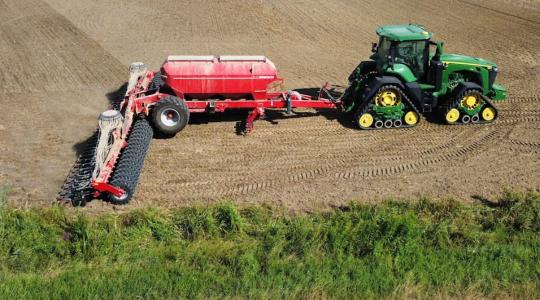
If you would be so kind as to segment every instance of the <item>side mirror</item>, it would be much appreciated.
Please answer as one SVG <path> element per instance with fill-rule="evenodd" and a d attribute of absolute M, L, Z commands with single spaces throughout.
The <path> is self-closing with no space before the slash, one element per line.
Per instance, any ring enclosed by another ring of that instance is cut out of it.
<path fill-rule="evenodd" d="M 372 43 L 372 47 L 371 51 L 374 53 L 376 53 L 378 50 L 378 44 L 376 43 Z"/>

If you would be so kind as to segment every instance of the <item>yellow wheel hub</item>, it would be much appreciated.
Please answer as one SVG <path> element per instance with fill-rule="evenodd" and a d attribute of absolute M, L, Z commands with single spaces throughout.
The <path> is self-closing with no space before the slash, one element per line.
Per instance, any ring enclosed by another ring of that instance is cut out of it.
<path fill-rule="evenodd" d="M 476 109 L 480 104 L 481 106 L 481 101 L 479 97 L 476 95 L 472 94 L 470 95 L 466 95 L 466 96 L 462 98 L 461 103 L 462 106 L 469 109 Z"/>
<path fill-rule="evenodd" d="M 460 114 L 460 113 L 458 109 L 454 108 L 452 109 L 450 109 L 446 114 L 446 121 L 449 123 L 454 123 L 459 120 Z"/>
<path fill-rule="evenodd" d="M 359 117 L 358 122 L 359 126 L 363 128 L 370 128 L 374 121 L 374 119 L 372 115 L 368 113 L 364 113 Z"/>
<path fill-rule="evenodd" d="M 496 114 L 494 109 L 491 107 L 486 107 L 482 112 L 482 118 L 486 121 L 493 121 L 495 117 Z"/>
<path fill-rule="evenodd" d="M 406 113 L 404 117 L 404 121 L 407 125 L 411 126 L 417 124 L 419 119 L 419 117 L 417 113 L 413 111 L 410 111 Z"/>
<path fill-rule="evenodd" d="M 400 97 L 394 91 L 390 90 L 383 90 L 376 95 L 375 103 L 376 105 L 385 107 L 394 106 L 398 105 L 401 101 Z"/>

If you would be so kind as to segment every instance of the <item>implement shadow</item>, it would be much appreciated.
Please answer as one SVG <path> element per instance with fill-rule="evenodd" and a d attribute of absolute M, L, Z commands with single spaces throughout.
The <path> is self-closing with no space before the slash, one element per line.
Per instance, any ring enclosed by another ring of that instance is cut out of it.
<path fill-rule="evenodd" d="M 119 104 L 123 99 L 126 92 L 127 86 L 127 81 L 117 89 L 104 95 L 108 98 L 110 108 L 118 108 Z M 97 138 L 98 132 L 97 128 L 95 129 L 92 135 L 85 139 L 74 144 L 72 148 L 76 153 L 77 156 L 79 156 L 94 146 L 92 142 L 95 142 Z M 97 124 L 97 115 L 96 117 L 96 126 Z"/>

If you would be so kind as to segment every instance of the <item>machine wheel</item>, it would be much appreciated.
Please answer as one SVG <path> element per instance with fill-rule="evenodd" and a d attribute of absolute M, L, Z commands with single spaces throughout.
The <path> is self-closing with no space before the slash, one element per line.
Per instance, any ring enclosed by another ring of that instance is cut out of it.
<path fill-rule="evenodd" d="M 127 182 L 118 182 L 114 184 L 116 185 L 115 186 L 124 190 L 125 192 L 122 196 L 118 197 L 112 194 L 107 194 L 107 200 L 112 203 L 116 205 L 124 205 L 128 203 L 131 199 L 133 195 L 133 193 L 129 186 Z"/>
<path fill-rule="evenodd" d="M 373 124 L 374 122 L 374 118 L 370 113 L 366 112 L 360 114 L 357 114 L 355 117 L 356 125 L 361 128 L 364 129 L 370 128 Z"/>
<path fill-rule="evenodd" d="M 460 105 L 463 107 L 471 110 L 476 109 L 480 106 L 483 105 L 482 94 L 480 91 L 474 89 L 470 89 L 468 90 L 467 90 L 459 96 L 458 95 L 458 99 L 460 99 Z"/>
<path fill-rule="evenodd" d="M 483 120 L 487 122 L 491 122 L 495 119 L 496 115 L 496 112 L 494 108 L 490 107 L 486 107 L 482 110 L 481 115 Z"/>
<path fill-rule="evenodd" d="M 402 101 L 402 93 L 400 89 L 392 85 L 389 85 L 381 87 L 376 94 L 374 99 L 375 105 L 383 107 L 398 106 Z"/>
<path fill-rule="evenodd" d="M 185 101 L 174 96 L 169 96 L 156 103 L 156 104 L 152 110 L 152 122 L 155 128 L 158 132 L 167 136 L 173 136 L 180 131 L 183 130 L 188 123 L 189 119 L 189 110 L 186 105 Z"/>
<path fill-rule="evenodd" d="M 146 119 L 136 119 L 128 139 L 128 145 L 123 151 L 110 181 L 111 184 L 124 190 L 125 192 L 122 196 L 118 197 L 111 194 L 106 194 L 105 196 L 107 200 L 114 204 L 120 205 L 129 203 L 134 193 L 144 162 L 148 148 L 152 138 L 153 132 L 151 127 Z"/>
<path fill-rule="evenodd" d="M 413 126 L 417 124 L 419 120 L 419 114 L 414 111 L 410 111 L 405 114 L 404 119 L 405 124 L 406 124 L 409 126 Z"/>
<path fill-rule="evenodd" d="M 445 115 L 445 119 L 448 124 L 453 124 L 458 121 L 460 117 L 460 113 L 458 109 L 456 108 L 452 108 L 448 110 Z"/>

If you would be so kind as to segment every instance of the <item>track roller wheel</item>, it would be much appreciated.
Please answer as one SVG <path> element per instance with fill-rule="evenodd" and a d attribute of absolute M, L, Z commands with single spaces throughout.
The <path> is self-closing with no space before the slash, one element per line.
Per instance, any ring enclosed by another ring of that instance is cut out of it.
<path fill-rule="evenodd" d="M 410 111 L 405 114 L 404 119 L 405 124 L 406 124 L 409 126 L 413 126 L 417 124 L 419 120 L 419 114 L 414 111 Z"/>
<path fill-rule="evenodd" d="M 373 125 L 374 121 L 374 117 L 369 113 L 364 113 L 362 114 L 361 114 L 355 118 L 357 125 L 359 128 L 364 129 L 370 128 Z"/>
<path fill-rule="evenodd" d="M 189 110 L 186 105 L 184 100 L 173 96 L 169 96 L 158 101 L 152 110 L 152 114 L 151 118 L 155 129 L 160 133 L 168 137 L 171 137 L 185 128 L 189 121 Z"/>
<path fill-rule="evenodd" d="M 445 119 L 448 124 L 452 124 L 456 123 L 459 119 L 460 117 L 460 113 L 458 109 L 456 108 L 451 108 L 451 109 L 447 111 L 445 115 Z"/>
<path fill-rule="evenodd" d="M 487 122 L 491 122 L 495 119 L 496 115 L 496 112 L 494 108 L 488 106 L 483 109 L 481 113 L 482 119 Z"/>

